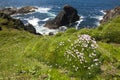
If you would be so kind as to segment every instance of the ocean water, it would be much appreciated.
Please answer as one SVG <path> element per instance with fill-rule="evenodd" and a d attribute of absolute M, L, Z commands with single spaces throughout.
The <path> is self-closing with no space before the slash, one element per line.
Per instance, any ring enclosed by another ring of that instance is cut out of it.
<path fill-rule="evenodd" d="M 33 25 L 36 29 L 36 30 L 38 33 L 47 34 L 50 32 L 58 32 L 59 30 L 60 29 L 52 30 L 54 29 L 50 29 L 43 27 L 46 21 L 50 19 L 53 19 L 62 9 L 65 4 L 68 4 L 72 6 L 78 10 L 78 14 L 82 17 L 81 18 L 78 22 L 77 20 L 78 24 L 76 26 L 78 27 L 76 28 L 89 27 L 95 27 L 99 25 L 100 25 L 99 21 L 102 20 L 104 13 L 105 15 L 104 10 L 112 9 L 117 6 L 120 6 L 120 0 L 0 0 L 0 8 L 11 7 L 17 7 L 19 8 L 23 6 L 34 6 L 38 7 L 38 11 L 37 9 L 36 12 L 31 13 L 23 15 L 17 15 L 12 17 L 19 19 L 20 19 L 25 23 L 29 23 Z"/>

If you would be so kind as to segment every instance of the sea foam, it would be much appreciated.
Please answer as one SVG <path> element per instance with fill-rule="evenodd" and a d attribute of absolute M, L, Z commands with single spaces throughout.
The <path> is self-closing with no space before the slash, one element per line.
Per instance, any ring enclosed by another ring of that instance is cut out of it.
<path fill-rule="evenodd" d="M 54 35 L 55 34 L 60 30 L 56 29 L 49 29 L 45 27 L 44 28 L 44 24 L 40 25 L 39 22 L 42 21 L 46 21 L 50 18 L 46 18 L 42 20 L 38 19 L 40 18 L 31 17 L 23 20 L 27 20 L 28 22 L 29 23 L 33 25 L 36 30 L 37 33 L 40 33 L 44 35 L 48 35 L 51 31 Z"/>
<path fill-rule="evenodd" d="M 51 10 L 51 8 L 41 7 L 36 7 L 39 9 L 36 9 L 36 12 L 43 13 L 48 13 L 49 10 Z"/>
<path fill-rule="evenodd" d="M 80 24 L 84 19 L 84 16 L 80 16 L 80 18 L 77 22 L 76 28 L 77 30 Z"/>

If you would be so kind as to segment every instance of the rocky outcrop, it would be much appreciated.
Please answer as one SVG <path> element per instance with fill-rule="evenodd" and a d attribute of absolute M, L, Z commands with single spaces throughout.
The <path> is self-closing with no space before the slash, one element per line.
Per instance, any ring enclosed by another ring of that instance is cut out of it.
<path fill-rule="evenodd" d="M 24 28 L 24 26 L 23 22 L 18 19 L 15 19 L 6 14 L 2 13 L 0 13 L 0 18 L 4 20 L 0 22 L 1 25 L 9 26 L 9 28 L 22 29 Z"/>
<path fill-rule="evenodd" d="M 2 13 L 0 13 L 0 16 L 1 20 L 4 20 L 2 21 L 0 21 L 0 25 L 3 26 L 5 26 L 9 28 L 12 28 L 20 30 L 25 30 L 31 33 L 37 34 L 38 35 L 38 33 L 36 33 L 36 31 L 34 27 L 30 24 L 24 25 L 22 21 L 18 19 L 15 19 L 6 14 Z"/>
<path fill-rule="evenodd" d="M 32 33 L 36 34 L 36 30 L 33 25 L 32 25 L 28 23 L 28 24 L 25 25 L 24 30 L 29 31 L 31 33 Z"/>
<path fill-rule="evenodd" d="M 77 10 L 69 5 L 65 5 L 63 9 L 55 18 L 55 19 L 47 21 L 45 25 L 45 27 L 47 27 L 51 29 L 55 29 L 60 27 L 61 26 L 69 26 L 70 24 L 75 22 L 79 20 L 80 17 L 79 17 L 77 13 L 78 13 Z"/>
<path fill-rule="evenodd" d="M 120 15 L 120 7 L 117 7 L 111 10 L 107 10 L 105 11 L 106 13 L 103 18 L 100 22 L 101 23 L 105 23 L 111 19 L 115 17 Z"/>
<path fill-rule="evenodd" d="M 34 11 L 38 8 L 31 6 L 24 6 L 26 7 L 18 8 L 5 8 L 0 10 L 0 13 L 4 13 L 8 15 L 20 14 L 24 14 L 32 12 L 36 12 Z"/>

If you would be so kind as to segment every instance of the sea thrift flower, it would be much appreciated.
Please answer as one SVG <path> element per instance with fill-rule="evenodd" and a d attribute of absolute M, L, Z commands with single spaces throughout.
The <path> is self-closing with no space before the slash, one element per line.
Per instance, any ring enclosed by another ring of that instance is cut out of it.
<path fill-rule="evenodd" d="M 71 65 L 68 67 L 72 67 L 74 69 L 72 70 L 78 71 L 85 70 L 86 73 L 83 75 L 90 73 L 89 75 L 93 74 L 91 73 L 94 72 L 94 67 L 95 69 L 100 68 L 97 66 L 101 64 L 100 63 L 99 58 L 100 58 L 99 53 L 97 50 L 98 46 L 94 38 L 93 40 L 92 37 L 88 35 L 84 34 L 83 35 L 79 35 L 77 40 L 74 41 L 71 45 L 66 51 L 64 55 L 65 55 L 66 59 L 67 65 Z M 97 71 L 96 69 L 95 71 Z M 95 68 L 96 67 L 98 68 Z"/>

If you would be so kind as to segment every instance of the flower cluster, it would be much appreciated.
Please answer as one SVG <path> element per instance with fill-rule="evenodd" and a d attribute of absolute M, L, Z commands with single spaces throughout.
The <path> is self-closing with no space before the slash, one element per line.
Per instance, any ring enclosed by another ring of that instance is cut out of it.
<path fill-rule="evenodd" d="M 64 42 L 60 42 L 59 45 L 60 46 L 64 46 Z"/>
<path fill-rule="evenodd" d="M 90 75 L 95 71 L 97 71 L 94 69 L 98 69 L 98 68 L 101 63 L 100 58 L 100 54 L 97 50 L 98 45 L 97 44 L 95 40 L 96 39 L 92 39 L 91 36 L 84 34 L 83 35 L 79 35 L 77 41 L 76 39 L 72 45 L 71 43 L 71 45 L 66 51 L 64 54 L 64 55 L 66 58 L 66 59 L 65 63 L 70 66 L 73 70 L 78 71 L 82 71 L 80 70 L 85 71 L 82 73 L 86 73 L 82 75 L 86 75 L 86 74 Z"/>

